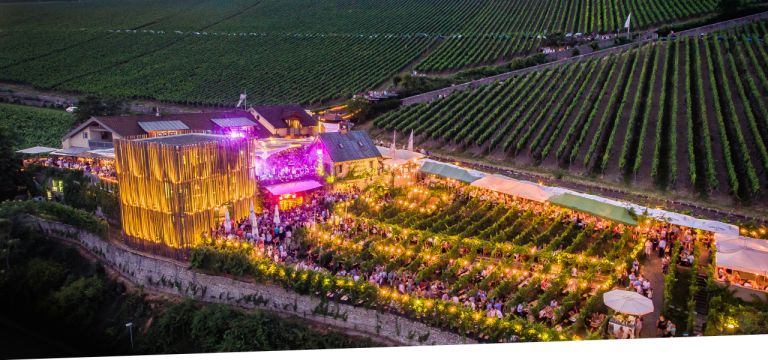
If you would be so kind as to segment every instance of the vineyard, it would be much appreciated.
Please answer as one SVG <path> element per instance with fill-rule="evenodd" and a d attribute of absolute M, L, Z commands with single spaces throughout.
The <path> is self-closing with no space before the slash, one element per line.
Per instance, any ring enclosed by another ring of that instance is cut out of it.
<path fill-rule="evenodd" d="M 752 22 L 744 26 L 703 37 L 689 37 L 637 46 L 620 54 L 549 68 L 469 91 L 457 92 L 448 97 L 405 107 L 373 120 L 384 136 L 394 130 L 408 133 L 413 130 L 423 145 L 476 154 L 501 163 L 538 166 L 548 169 L 568 169 L 574 174 L 603 177 L 608 180 L 630 183 L 643 187 L 676 188 L 692 193 L 713 193 L 736 196 L 745 201 L 764 198 L 768 179 L 768 111 L 765 104 L 768 99 L 768 47 L 760 40 L 768 33 L 765 22 Z"/>
<path fill-rule="evenodd" d="M 61 139 L 71 128 L 75 117 L 61 110 L 55 110 L 39 109 L 31 107 L 2 104 L 0 104 L 0 125 L 8 128 L 11 132 L 15 141 L 14 150 L 23 149 L 35 146 L 43 146 L 47 147 L 60 148 L 61 144 Z"/>
<path fill-rule="evenodd" d="M 268 104 L 288 102 L 315 103 L 377 88 L 391 79 L 394 75 L 412 67 L 420 71 L 443 71 L 492 63 L 539 52 L 547 33 L 610 33 L 622 27 L 628 13 L 632 13 L 633 29 L 646 29 L 711 13 L 717 1 L 672 0 L 536 0 L 514 1 L 424 0 L 411 1 L 383 0 L 307 2 L 296 0 L 238 0 L 225 3 L 207 0 L 157 2 L 148 0 L 98 1 L 86 0 L 82 2 L 0 3 L 0 76 L 0 80 L 32 84 L 39 88 L 153 99 L 197 105 L 233 104 L 241 91 L 247 90 L 251 104 Z"/>
<path fill-rule="evenodd" d="M 363 272 L 371 272 L 377 267 L 384 267 L 386 271 L 413 274 L 413 282 L 440 282 L 448 293 L 469 298 L 482 295 L 505 304 L 504 317 L 487 317 L 484 309 L 458 305 L 452 301 L 421 298 L 417 295 L 397 291 L 386 283 L 372 284 L 363 279 L 345 282 L 343 277 L 275 264 L 259 256 L 251 270 L 255 279 L 269 278 L 276 283 L 285 284 L 298 293 L 328 294 L 360 304 L 374 305 L 384 310 L 419 319 L 433 327 L 450 328 L 465 336 L 495 342 L 515 335 L 523 341 L 571 340 L 584 336 L 589 316 L 596 311 L 607 311 L 601 301 L 603 293 L 621 285 L 618 275 L 622 269 L 630 268 L 641 253 L 642 245 L 628 228 L 593 218 L 585 221 L 583 227 L 570 220 L 575 214 L 563 208 L 520 200 L 504 203 L 456 194 L 454 189 L 439 185 L 434 187 L 370 188 L 368 195 L 354 200 L 347 206 L 337 203 L 335 211 L 360 224 L 376 225 L 380 232 L 350 228 L 349 232 L 336 232 L 330 224 L 321 223 L 308 237 L 313 246 L 310 255 L 314 263 L 326 268 L 359 268 Z M 211 247 L 193 254 L 192 266 L 208 269 L 217 259 Z M 510 313 L 521 303 L 529 304 L 531 319 Z M 217 250 L 248 252 L 226 244 L 210 244 Z M 558 301 L 550 316 L 541 316 L 539 311 L 548 308 L 551 301 Z M 392 192 L 392 199 L 384 202 L 385 192 Z"/>

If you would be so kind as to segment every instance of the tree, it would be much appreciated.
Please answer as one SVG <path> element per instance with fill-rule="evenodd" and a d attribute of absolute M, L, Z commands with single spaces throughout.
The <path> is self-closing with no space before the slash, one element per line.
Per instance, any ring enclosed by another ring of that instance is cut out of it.
<path fill-rule="evenodd" d="M 121 100 L 114 98 L 101 98 L 95 95 L 87 95 L 77 100 L 76 109 L 73 113 L 75 116 L 75 122 L 82 123 L 94 116 L 115 116 L 123 114 L 125 111 L 125 103 Z"/>
<path fill-rule="evenodd" d="M 16 192 L 16 186 L 20 185 L 22 177 L 20 175 L 21 164 L 14 150 L 16 144 L 13 132 L 5 126 L 0 126 L 0 192 L 7 191 Z"/>
<path fill-rule="evenodd" d="M 732 14 L 740 10 L 743 5 L 743 0 L 720 0 L 716 7 L 717 12 L 721 15 L 725 15 Z"/>
<path fill-rule="evenodd" d="M 357 120 L 362 119 L 369 113 L 370 109 L 370 105 L 365 98 L 356 98 L 347 100 L 347 114 L 353 114 L 353 118 Z"/>

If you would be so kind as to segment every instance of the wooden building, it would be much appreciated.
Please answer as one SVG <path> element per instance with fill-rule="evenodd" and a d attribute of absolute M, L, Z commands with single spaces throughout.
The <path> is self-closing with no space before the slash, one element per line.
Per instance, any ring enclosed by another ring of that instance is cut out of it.
<path fill-rule="evenodd" d="M 255 141 L 219 135 L 190 133 L 179 135 L 114 140 L 123 228 L 123 240 L 125 244 L 143 251 L 181 260 L 187 259 L 190 248 L 195 247 L 202 234 L 218 224 L 227 208 L 232 219 L 248 217 L 251 201 L 256 205 L 257 183 L 255 172 Z"/>

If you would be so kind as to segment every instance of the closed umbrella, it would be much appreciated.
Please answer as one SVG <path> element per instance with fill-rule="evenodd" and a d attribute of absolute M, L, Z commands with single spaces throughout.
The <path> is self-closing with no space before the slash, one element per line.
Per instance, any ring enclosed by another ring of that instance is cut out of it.
<path fill-rule="evenodd" d="M 649 313 L 653 312 L 654 308 L 652 300 L 635 292 L 620 290 L 614 290 L 603 294 L 603 300 L 605 305 L 621 313 L 640 316 Z"/>
<path fill-rule="evenodd" d="M 231 232 L 231 224 L 230 215 L 228 209 L 225 209 L 225 230 L 229 232 L 230 230 Z"/>
<path fill-rule="evenodd" d="M 280 223 L 279 210 L 277 203 L 275 206 L 274 218 L 274 222 L 276 225 Z"/>

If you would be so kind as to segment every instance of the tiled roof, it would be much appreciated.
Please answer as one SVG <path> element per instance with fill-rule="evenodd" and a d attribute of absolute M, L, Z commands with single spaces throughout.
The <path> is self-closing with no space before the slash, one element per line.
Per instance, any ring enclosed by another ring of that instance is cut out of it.
<path fill-rule="evenodd" d="M 185 113 L 155 116 L 150 114 L 146 115 L 122 116 L 97 116 L 93 117 L 66 135 L 62 140 L 63 141 L 77 133 L 87 126 L 91 125 L 95 122 L 122 137 L 146 135 L 146 131 L 141 127 L 140 123 L 179 121 L 189 129 L 195 131 L 210 131 L 221 130 L 221 127 L 212 121 L 214 119 L 221 119 L 244 118 L 251 121 L 255 120 L 249 112 L 242 110 L 231 110 L 222 112 L 192 113 Z M 262 127 L 257 125 L 257 136 L 266 138 L 272 135 Z"/>
<path fill-rule="evenodd" d="M 187 130 L 190 128 L 179 120 L 171 120 L 169 121 L 164 121 L 142 122 L 138 122 L 138 124 L 145 132 L 156 131 L 179 130 Z"/>
<path fill-rule="evenodd" d="M 334 162 L 339 162 L 350 161 L 373 158 L 382 158 L 381 154 L 365 131 L 360 130 L 343 133 L 322 133 L 318 135 L 320 140 L 323 144 Z"/>
<path fill-rule="evenodd" d="M 308 127 L 313 126 L 317 126 L 317 121 L 298 104 L 294 103 L 295 104 L 285 104 L 265 106 L 254 106 L 253 109 L 264 118 L 264 120 L 277 129 L 288 128 L 288 123 L 284 120 L 291 117 L 295 114 L 299 116 L 300 125 Z"/>

